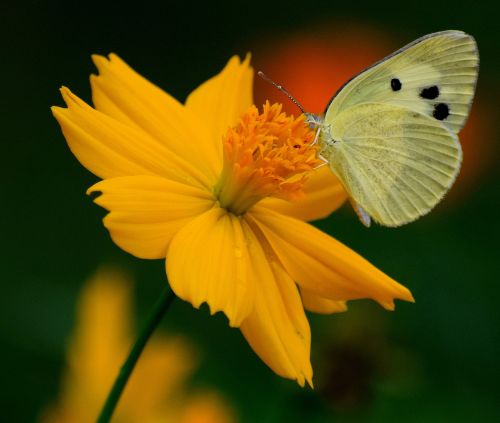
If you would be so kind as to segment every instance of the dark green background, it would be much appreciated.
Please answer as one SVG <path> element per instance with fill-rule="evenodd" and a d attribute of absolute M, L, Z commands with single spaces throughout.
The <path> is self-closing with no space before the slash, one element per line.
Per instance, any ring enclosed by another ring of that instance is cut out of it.
<path fill-rule="evenodd" d="M 401 45 L 423 34 L 445 29 L 461 29 L 475 35 L 482 55 L 478 100 L 493 113 L 498 111 L 499 13 L 493 2 L 392 1 L 383 3 L 370 0 L 353 2 L 316 1 L 312 2 L 270 1 L 263 3 L 165 2 L 160 6 L 143 1 L 107 5 L 72 1 L 50 2 L 36 1 L 1 5 L 0 23 L 2 54 L 2 111 L 1 144 L 2 200 L 0 208 L 1 259 L 0 330 L 0 421 L 33 422 L 41 408 L 56 396 L 63 363 L 65 342 L 72 329 L 75 300 L 85 279 L 103 262 L 121 263 L 136 276 L 138 320 L 142 320 L 165 282 L 162 261 L 141 261 L 124 253 L 112 243 L 100 220 L 104 213 L 85 196 L 85 189 L 97 180 L 72 157 L 48 106 L 62 103 L 57 89 L 64 84 L 89 101 L 88 75 L 94 71 L 89 54 L 117 52 L 138 71 L 182 100 L 194 86 L 219 70 L 232 54 L 259 50 L 261 43 L 331 22 L 355 21 L 379 28 Z M 195 311 L 189 304 L 176 302 L 163 327 L 188 334 L 204 350 L 204 362 L 193 383 L 218 386 L 234 403 L 243 422 L 387 422 L 500 421 L 499 362 L 500 351 L 498 173 L 485 169 L 474 188 L 454 202 L 446 201 L 432 214 L 402 229 L 363 228 L 347 208 L 318 224 L 412 290 L 417 304 L 400 303 L 392 314 L 367 301 L 352 303 L 350 313 L 325 317 L 311 316 L 316 390 L 303 389 L 274 375 L 247 346 L 238 331 L 229 329 L 223 317 L 210 318 L 206 309 Z"/>

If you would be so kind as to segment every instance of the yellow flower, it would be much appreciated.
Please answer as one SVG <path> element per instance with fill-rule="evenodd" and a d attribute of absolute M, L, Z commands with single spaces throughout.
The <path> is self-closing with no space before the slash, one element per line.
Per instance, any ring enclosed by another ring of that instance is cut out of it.
<path fill-rule="evenodd" d="M 76 325 L 67 354 L 67 367 L 64 373 L 61 394 L 57 402 L 42 415 L 42 423 L 94 422 L 119 371 L 120 367 L 130 348 L 133 338 L 130 305 L 131 299 L 130 282 L 125 274 L 114 268 L 103 268 L 84 286 L 77 309 Z M 197 393 L 188 393 L 186 386 L 188 379 L 196 369 L 198 359 L 193 347 L 183 338 L 163 335 L 157 333 L 146 347 L 117 406 L 115 421 L 125 423 L 136 423 L 176 422 L 231 423 L 235 421 L 229 406 L 214 391 L 201 391 Z"/>
<path fill-rule="evenodd" d="M 327 216 L 345 201 L 346 195 L 340 184 L 327 168 L 311 171 L 317 164 L 315 147 L 311 146 L 314 135 L 301 117 L 295 119 L 282 113 L 280 106 L 266 104 L 260 114 L 252 103 L 253 72 L 248 58 L 242 62 L 234 56 L 221 72 L 194 90 L 183 105 L 139 75 L 112 53 L 108 59 L 100 56 L 93 57 L 100 74 L 91 78 L 94 109 L 63 87 L 62 93 L 68 108 L 53 107 L 53 112 L 73 153 L 84 166 L 103 180 L 88 190 L 102 194 L 94 201 L 109 211 L 103 222 L 115 243 L 128 252 L 140 258 L 166 258 L 166 268 L 171 287 L 178 296 L 198 307 L 206 301 L 212 312 L 224 311 L 232 327 L 239 327 L 250 345 L 266 364 L 281 376 L 312 384 L 312 370 L 310 362 L 310 330 L 304 310 L 327 313 L 346 310 L 345 300 L 372 298 L 388 309 L 394 309 L 394 299 L 413 300 L 410 292 L 347 247 L 305 222 Z"/>

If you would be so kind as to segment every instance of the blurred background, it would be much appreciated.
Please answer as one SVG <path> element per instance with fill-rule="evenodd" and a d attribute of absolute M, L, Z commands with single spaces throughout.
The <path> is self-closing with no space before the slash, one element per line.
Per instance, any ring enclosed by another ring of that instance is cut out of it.
<path fill-rule="evenodd" d="M 247 2 L 127 2 L 100 3 L 67 1 L 4 2 L 0 8 L 2 59 L 2 126 L 0 165 L 3 180 L 0 225 L 1 294 L 0 299 L 0 420 L 5 422 L 60 421 L 88 421 L 60 410 L 78 406 L 78 400 L 92 394 L 85 381 L 104 382 L 107 359 L 119 366 L 122 355 L 165 283 L 163 261 L 144 261 L 126 254 L 113 244 L 101 222 L 105 211 L 94 205 L 84 191 L 97 180 L 71 154 L 48 106 L 62 104 L 58 90 L 62 83 L 90 102 L 89 74 L 95 71 L 89 55 L 116 52 L 140 73 L 182 101 L 200 83 L 220 70 L 231 55 L 252 52 L 253 64 L 290 90 L 308 111 L 321 112 L 336 89 L 354 73 L 421 35 L 445 29 L 461 29 L 475 36 L 481 57 L 480 81 L 469 121 L 460 136 L 464 151 L 463 171 L 449 194 L 433 213 L 400 229 L 364 228 L 347 206 L 316 225 L 369 259 L 372 263 L 412 290 L 416 304 L 398 303 L 395 312 L 388 312 L 368 301 L 351 302 L 347 313 L 328 316 L 310 315 L 315 391 L 274 375 L 249 348 L 238 330 L 230 329 L 222 316 L 209 317 L 208 308 L 197 309 L 177 300 L 163 322 L 137 380 L 144 389 L 131 401 L 145 406 L 122 410 L 120 421 L 261 422 L 387 422 L 500 421 L 500 315 L 498 190 L 498 111 L 500 54 L 499 10 L 496 2 L 385 1 L 338 2 L 317 0 L 311 3 L 289 1 Z M 288 112 L 297 112 L 284 96 L 262 81 L 256 81 L 255 94 L 257 105 L 267 98 L 285 103 Z M 94 332 L 84 331 L 91 322 L 107 322 L 114 338 L 102 343 Z M 95 285 L 99 279 L 119 281 L 100 290 Z M 106 316 L 122 316 L 113 327 Z M 84 369 L 75 370 L 75 361 L 88 364 Z M 94 341 L 103 351 L 88 348 Z M 165 405 L 177 398 L 175 407 Z"/>

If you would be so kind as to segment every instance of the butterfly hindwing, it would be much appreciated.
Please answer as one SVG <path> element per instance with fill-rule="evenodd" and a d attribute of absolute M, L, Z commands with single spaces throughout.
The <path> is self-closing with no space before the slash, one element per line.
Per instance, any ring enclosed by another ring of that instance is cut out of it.
<path fill-rule="evenodd" d="M 402 48 L 359 74 L 343 86 L 334 97 L 326 111 L 325 118 L 326 123 L 333 121 L 337 115 L 358 104 L 369 102 L 377 102 L 407 107 L 440 121 L 453 132 L 457 133 L 465 123 L 474 94 L 478 71 L 479 59 L 477 48 L 474 38 L 460 31 L 444 31 L 425 36 Z"/>
<path fill-rule="evenodd" d="M 461 160 L 461 149 L 456 135 L 448 130 L 438 121 L 424 114 L 391 104 L 371 103 L 365 103 L 354 106 L 337 116 L 334 124 L 329 128 L 333 140 L 323 141 L 324 148 L 321 154 L 327 158 L 331 168 L 343 184 L 353 201 L 360 205 L 376 222 L 388 226 L 398 226 L 416 219 L 433 208 L 452 184 L 457 174 Z"/>

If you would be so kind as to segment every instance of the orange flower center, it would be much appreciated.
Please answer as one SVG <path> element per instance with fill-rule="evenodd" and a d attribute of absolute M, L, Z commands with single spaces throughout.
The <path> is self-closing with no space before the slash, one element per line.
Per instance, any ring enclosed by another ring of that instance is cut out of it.
<path fill-rule="evenodd" d="M 282 106 L 278 104 L 270 105 L 268 101 L 260 114 L 254 105 L 241 117 L 237 125 L 229 129 L 223 139 L 224 163 L 221 175 L 215 187 L 215 193 L 222 207 L 237 215 L 241 215 L 253 205 L 263 198 L 270 196 L 291 200 L 299 199 L 303 194 L 303 186 L 309 172 L 322 163 L 317 157 L 317 147 L 312 145 L 315 134 L 306 123 L 303 115 L 297 118 L 282 113 Z"/>

